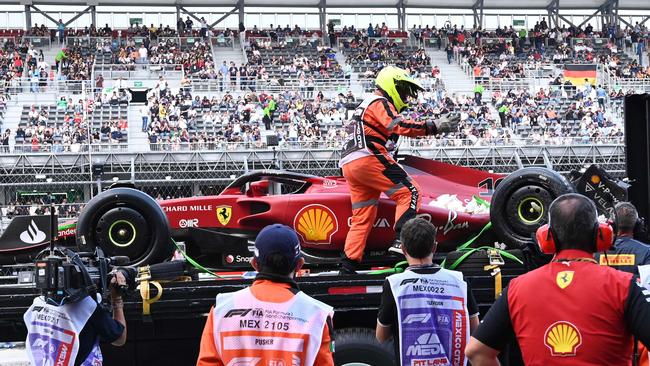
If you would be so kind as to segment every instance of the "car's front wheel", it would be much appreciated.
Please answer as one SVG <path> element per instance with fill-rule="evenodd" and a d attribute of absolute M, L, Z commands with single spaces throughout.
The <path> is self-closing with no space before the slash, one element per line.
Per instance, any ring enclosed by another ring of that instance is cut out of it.
<path fill-rule="evenodd" d="M 107 256 L 129 256 L 131 265 L 138 266 L 157 263 L 169 258 L 173 252 L 173 246 L 170 239 L 170 231 L 167 218 L 163 211 L 156 201 L 144 192 L 131 188 L 122 187 L 106 190 L 89 201 L 82 212 L 77 225 L 76 239 L 79 249 L 83 251 L 93 251 L 95 247 L 101 247 Z"/>
<path fill-rule="evenodd" d="M 532 242 L 533 235 L 537 229 L 548 221 L 548 210 L 554 199 L 563 194 L 574 192 L 573 186 L 560 174 L 552 170 L 539 167 L 531 167 L 518 170 L 505 178 L 497 186 L 491 201 L 490 214 L 494 232 L 500 240 L 513 250 L 525 247 Z"/>

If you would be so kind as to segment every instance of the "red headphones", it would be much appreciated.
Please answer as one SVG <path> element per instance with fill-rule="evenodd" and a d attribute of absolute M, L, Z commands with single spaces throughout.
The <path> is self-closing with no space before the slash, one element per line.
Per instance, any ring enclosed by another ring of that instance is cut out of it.
<path fill-rule="evenodd" d="M 606 223 L 596 223 L 594 227 L 594 237 L 597 252 L 605 252 L 612 246 L 614 238 L 614 232 L 611 226 Z M 557 247 L 555 241 L 555 235 L 548 223 L 539 227 L 536 232 L 536 238 L 542 252 L 546 254 L 555 254 L 557 251 Z"/>

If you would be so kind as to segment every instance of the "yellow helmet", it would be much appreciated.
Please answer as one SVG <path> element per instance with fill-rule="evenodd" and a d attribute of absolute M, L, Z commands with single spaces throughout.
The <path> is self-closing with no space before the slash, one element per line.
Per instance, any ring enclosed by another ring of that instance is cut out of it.
<path fill-rule="evenodd" d="M 404 70 L 400 68 L 392 66 L 387 66 L 381 69 L 376 78 L 375 83 L 377 87 L 386 93 L 399 113 L 407 106 L 407 97 L 416 97 L 418 92 L 423 89 L 420 83 L 413 78 Z"/>

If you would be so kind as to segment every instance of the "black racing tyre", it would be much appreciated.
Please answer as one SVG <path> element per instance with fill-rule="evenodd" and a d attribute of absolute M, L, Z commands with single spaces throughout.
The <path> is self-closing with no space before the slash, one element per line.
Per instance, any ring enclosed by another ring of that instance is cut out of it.
<path fill-rule="evenodd" d="M 549 206 L 555 198 L 563 194 L 574 192 L 574 187 L 560 174 L 550 169 L 538 167 L 531 167 L 517 170 L 501 181 L 496 188 L 491 201 L 490 216 L 494 231 L 498 238 L 511 249 L 522 249 L 533 242 L 532 236 L 539 227 L 547 222 Z"/>
<path fill-rule="evenodd" d="M 156 201 L 144 192 L 131 188 L 122 187 L 104 191 L 89 201 L 82 212 L 77 224 L 76 239 L 78 248 L 83 251 L 92 251 L 98 246 L 103 249 L 106 256 L 128 256 L 130 260 L 129 265 L 136 266 L 158 263 L 170 258 L 173 252 L 173 246 L 170 239 L 170 230 L 167 218 L 163 211 Z"/>
<path fill-rule="evenodd" d="M 392 341 L 389 342 L 379 343 L 375 337 L 375 330 L 366 328 L 347 328 L 336 331 L 334 359 L 336 366 L 367 366 L 394 366 L 394 357 Z"/>

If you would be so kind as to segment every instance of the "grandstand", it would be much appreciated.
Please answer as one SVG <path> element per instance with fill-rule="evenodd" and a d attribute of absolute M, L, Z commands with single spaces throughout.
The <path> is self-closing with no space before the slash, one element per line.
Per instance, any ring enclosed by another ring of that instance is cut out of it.
<path fill-rule="evenodd" d="M 55 6 L 35 0 L 26 6 L 10 0 L 0 0 L 5 7 L 0 12 L 0 125 L 3 130 L 0 203 L 14 207 L 39 205 L 38 194 L 49 191 L 61 193 L 58 203 L 83 202 L 116 181 L 127 180 L 158 198 L 214 193 L 245 170 L 280 167 L 316 174 L 335 174 L 339 146 L 345 136 L 342 126 L 358 102 L 373 89 L 372 78 L 386 64 L 401 66 L 420 79 L 425 91 L 408 112 L 417 119 L 433 118 L 453 110 L 461 114 L 462 126 L 455 134 L 403 141 L 399 151 L 504 173 L 528 165 L 550 166 L 564 173 L 596 161 L 615 175 L 624 173 L 622 98 L 625 94 L 650 90 L 648 7 L 644 2 L 631 0 L 607 1 L 528 1 L 526 13 L 509 11 L 512 5 L 499 0 L 440 2 L 383 0 L 352 5 L 336 0 L 283 3 L 243 1 L 100 1 L 81 10 L 74 1 Z M 591 83 L 570 84 L 564 77 L 566 64 L 594 64 L 595 78 Z M 114 6 L 153 5 L 157 11 L 139 17 Z M 57 16 L 48 16 L 48 10 L 63 13 L 65 31 L 58 31 Z M 208 28 L 197 27 L 201 18 L 207 19 Z"/>

